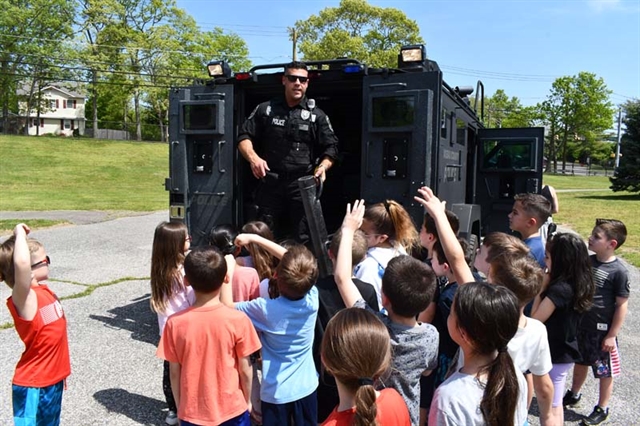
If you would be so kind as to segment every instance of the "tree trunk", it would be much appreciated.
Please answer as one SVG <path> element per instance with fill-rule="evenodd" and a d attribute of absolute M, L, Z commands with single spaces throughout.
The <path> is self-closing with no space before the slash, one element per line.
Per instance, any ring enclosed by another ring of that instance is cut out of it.
<path fill-rule="evenodd" d="M 141 125 L 140 104 L 140 92 L 137 88 L 134 92 L 134 112 L 136 124 L 136 141 L 142 141 L 141 129 Z"/>
<path fill-rule="evenodd" d="M 93 138 L 98 138 L 98 117 L 97 94 L 97 71 L 93 70 L 92 73 L 92 118 Z"/>

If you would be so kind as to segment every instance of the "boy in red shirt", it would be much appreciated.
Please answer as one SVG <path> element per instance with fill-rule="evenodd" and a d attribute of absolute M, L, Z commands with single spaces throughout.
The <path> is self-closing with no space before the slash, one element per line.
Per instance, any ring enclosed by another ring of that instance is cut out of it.
<path fill-rule="evenodd" d="M 13 382 L 13 390 L 12 394 L 14 421 L 16 425 L 46 424 L 50 426 L 59 426 L 64 381 L 70 374 L 70 365 L 66 318 L 57 297 L 43 282 L 48 279 L 50 261 L 41 243 L 26 237 L 30 230 L 26 224 L 18 224 L 14 230 L 14 235 L 0 246 L 0 280 L 4 280 L 12 290 L 12 295 L 6 301 L 14 322 L 16 331 L 25 345 L 25 349 L 16 367 Z"/>
<path fill-rule="evenodd" d="M 230 254 L 225 258 L 212 247 L 195 248 L 184 260 L 185 280 L 193 289 L 196 296 L 194 305 L 170 317 L 165 327 L 157 352 L 157 356 L 170 362 L 170 379 L 181 425 L 231 425 L 250 426 L 252 370 L 250 355 L 262 347 L 255 329 L 246 315 L 220 303 L 220 289 L 223 283 L 229 282 L 227 266 L 236 262 Z"/>

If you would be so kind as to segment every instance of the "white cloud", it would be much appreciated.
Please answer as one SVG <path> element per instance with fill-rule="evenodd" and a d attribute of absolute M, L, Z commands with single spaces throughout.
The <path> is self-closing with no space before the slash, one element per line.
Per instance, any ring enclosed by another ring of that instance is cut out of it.
<path fill-rule="evenodd" d="M 617 9 L 621 4 L 621 0 L 588 0 L 588 3 L 591 9 L 597 12 L 604 12 L 602 11 Z"/>

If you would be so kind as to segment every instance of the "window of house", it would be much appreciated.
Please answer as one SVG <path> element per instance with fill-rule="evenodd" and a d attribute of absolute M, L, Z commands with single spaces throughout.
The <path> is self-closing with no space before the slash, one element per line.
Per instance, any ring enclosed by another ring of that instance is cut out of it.
<path fill-rule="evenodd" d="M 40 121 L 40 127 L 44 127 L 44 118 L 41 118 Z"/>
<path fill-rule="evenodd" d="M 75 109 L 77 108 L 77 101 L 75 100 L 71 100 L 69 101 L 71 106 L 69 107 Z"/>
<path fill-rule="evenodd" d="M 52 108 L 52 110 L 57 108 L 57 101 L 52 99 L 50 100 L 49 101 L 49 106 L 51 110 Z"/>
<path fill-rule="evenodd" d="M 71 129 L 71 120 L 69 120 L 65 119 L 64 122 L 64 129 L 67 130 Z"/>

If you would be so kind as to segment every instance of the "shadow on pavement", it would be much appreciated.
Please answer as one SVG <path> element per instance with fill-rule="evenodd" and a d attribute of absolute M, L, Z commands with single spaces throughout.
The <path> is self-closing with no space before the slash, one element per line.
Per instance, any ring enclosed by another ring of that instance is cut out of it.
<path fill-rule="evenodd" d="M 167 407 L 165 402 L 152 398 L 128 392 L 127 390 L 115 388 L 98 391 L 93 395 L 94 399 L 104 406 L 109 411 L 122 414 L 133 420 L 136 424 L 151 425 L 159 425 L 164 424 L 164 414 L 162 410 Z"/>
<path fill-rule="evenodd" d="M 158 346 L 159 338 L 159 332 L 157 319 L 157 315 L 150 309 L 150 295 L 147 294 L 143 296 L 133 300 L 133 303 L 108 310 L 108 312 L 115 316 L 88 315 L 92 319 L 103 322 L 106 326 L 131 331 L 131 337 L 136 340 Z"/>

